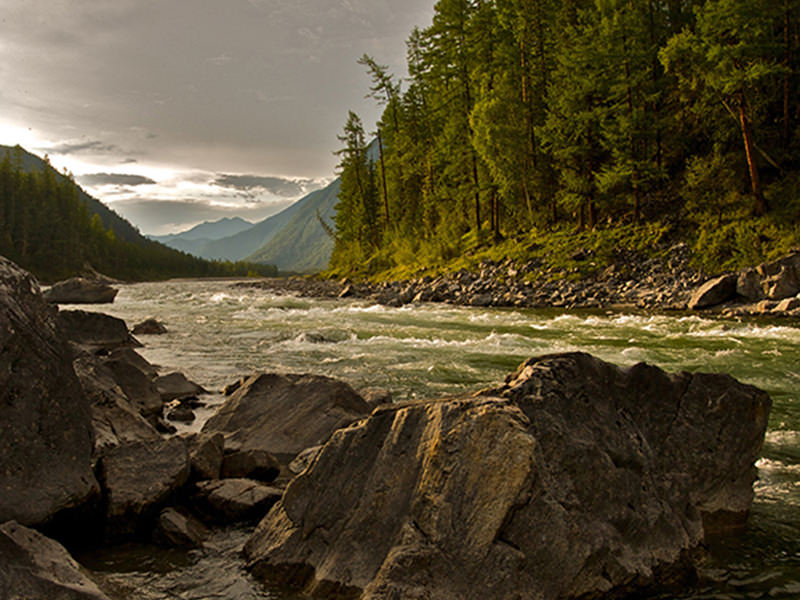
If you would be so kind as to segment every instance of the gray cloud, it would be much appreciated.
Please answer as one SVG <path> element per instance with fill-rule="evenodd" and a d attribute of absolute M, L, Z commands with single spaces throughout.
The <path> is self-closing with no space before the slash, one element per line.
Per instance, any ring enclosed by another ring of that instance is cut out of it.
<path fill-rule="evenodd" d="M 322 187 L 319 183 L 312 180 L 298 180 L 267 176 L 222 174 L 214 180 L 215 184 L 223 187 L 247 191 L 261 190 L 279 196 L 287 198 L 295 198 L 307 192 Z"/>
<path fill-rule="evenodd" d="M 138 175 L 128 174 L 98 173 L 84 175 L 77 177 L 78 181 L 81 185 L 92 186 L 112 185 L 127 186 L 137 186 L 142 185 L 155 184 L 156 182 L 150 178 Z"/>
<path fill-rule="evenodd" d="M 183 200 L 177 201 L 154 200 L 138 198 L 129 200 L 114 202 L 111 206 L 114 210 L 125 218 L 137 224 L 143 233 L 153 235 L 162 235 L 173 232 L 186 230 L 203 221 L 215 221 L 225 217 L 237 216 L 252 222 L 258 222 L 290 206 L 291 200 L 241 207 L 219 206 L 203 200 Z"/>
<path fill-rule="evenodd" d="M 106 154 L 119 152 L 119 148 L 112 144 L 108 144 L 98 140 L 90 140 L 92 141 L 69 142 L 64 142 L 48 148 L 48 152 L 65 155 L 85 153 L 88 152 Z"/>

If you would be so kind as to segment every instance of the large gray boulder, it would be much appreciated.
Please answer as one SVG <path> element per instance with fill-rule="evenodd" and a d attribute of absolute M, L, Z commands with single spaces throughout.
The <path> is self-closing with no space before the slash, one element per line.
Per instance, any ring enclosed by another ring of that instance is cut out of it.
<path fill-rule="evenodd" d="M 317 596 L 371 599 L 482 600 L 486 598 L 552 599 L 613 597 L 685 575 L 688 559 L 710 532 L 742 523 L 750 505 L 757 458 L 771 405 L 766 393 L 722 375 L 668 374 L 644 363 L 624 370 L 582 353 L 529 359 L 503 386 L 479 396 L 379 407 L 370 417 L 334 434 L 314 461 L 289 484 L 282 499 L 262 521 L 244 549 L 250 569 L 258 576 L 282 580 Z"/>
<path fill-rule="evenodd" d="M 226 450 L 262 450 L 271 454 L 286 464 L 306 448 L 324 443 L 334 431 L 368 414 L 371 408 L 348 384 L 327 377 L 310 375 L 259 374 L 248 378 L 204 426 L 203 431 L 209 433 L 224 433 Z"/>
<path fill-rule="evenodd" d="M 13 521 L 0 525 L 0 597 L 4 600 L 108 600 L 88 574 L 69 554 L 59 543 L 44 536 Z"/>
<path fill-rule="evenodd" d="M 112 538 L 123 538 L 138 534 L 149 528 L 150 522 L 188 479 L 190 470 L 189 456 L 185 442 L 180 437 L 153 442 L 124 444 L 108 451 L 100 462 L 101 479 L 106 499 L 107 534 Z"/>
<path fill-rule="evenodd" d="M 713 307 L 731 300 L 735 298 L 737 291 L 738 274 L 728 274 L 713 279 L 706 282 L 695 291 L 688 302 L 688 308 L 691 310 L 696 310 Z"/>
<path fill-rule="evenodd" d="M 63 510 L 80 506 L 97 492 L 98 486 L 91 468 L 93 440 L 89 404 L 74 373 L 70 349 L 58 333 L 55 309 L 45 302 L 33 277 L 4 258 L 0 257 L 0 522 L 15 520 L 26 525 L 38 525 L 48 521 Z"/>
<path fill-rule="evenodd" d="M 58 313 L 59 327 L 66 338 L 80 349 L 91 353 L 99 351 L 111 351 L 119 348 L 140 346 L 137 340 L 130 335 L 126 323 L 121 319 L 106 314 L 79 310 L 63 310 Z"/>
<path fill-rule="evenodd" d="M 48 302 L 56 304 L 93 304 L 112 303 L 118 293 L 117 289 L 102 281 L 76 277 L 55 284 L 44 292 L 44 297 Z"/>

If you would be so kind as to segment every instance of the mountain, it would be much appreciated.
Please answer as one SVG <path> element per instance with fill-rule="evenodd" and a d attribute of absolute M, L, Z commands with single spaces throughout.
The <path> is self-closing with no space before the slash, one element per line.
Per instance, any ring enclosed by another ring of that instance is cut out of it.
<path fill-rule="evenodd" d="M 137 229 L 122 217 L 95 198 L 91 196 L 80 187 L 76 185 L 78 197 L 86 206 L 90 214 L 98 214 L 105 228 L 113 231 L 117 238 L 139 245 L 146 245 L 150 243 Z M 0 158 L 8 154 L 13 163 L 18 161 L 21 170 L 25 172 L 41 172 L 46 168 L 51 170 L 60 182 L 66 177 L 53 168 L 48 162 L 37 156 L 28 152 L 20 146 L 11 147 L 0 145 Z"/>
<path fill-rule="evenodd" d="M 159 236 L 148 236 L 152 239 L 178 250 L 209 259 L 227 258 L 223 256 L 209 256 L 205 249 L 215 241 L 235 235 L 253 227 L 254 224 L 238 217 L 225 218 L 212 222 L 204 222 L 184 232 Z"/>
<path fill-rule="evenodd" d="M 263 265 L 210 262 L 176 250 L 142 236 L 135 227 L 84 191 L 69 177 L 59 173 L 43 160 L 17 146 L 13 148 L 0 147 L 0 254 L 35 274 L 42 281 L 51 282 L 85 272 L 91 268 L 115 278 L 135 280 L 193 276 L 239 276 L 253 272 L 265 275 L 275 275 L 278 269 Z"/>
<path fill-rule="evenodd" d="M 245 259 L 252 262 L 275 265 L 280 271 L 305 273 L 319 271 L 327 268 L 333 246 L 333 240 L 320 222 L 321 218 L 328 226 L 333 227 L 333 219 L 338 198 L 340 181 L 338 178 L 325 188 L 311 193 L 290 208 L 294 209 L 288 221 L 261 247 Z"/>
<path fill-rule="evenodd" d="M 149 236 L 153 239 L 165 243 L 179 239 L 190 240 L 217 240 L 234 235 L 252 227 L 253 223 L 238 217 L 229 218 L 227 217 L 213 222 L 207 221 L 197 225 L 188 230 L 174 234 L 159 236 Z"/>
<path fill-rule="evenodd" d="M 318 213 L 331 227 L 339 188 L 338 178 L 325 188 L 312 192 L 277 214 L 269 217 L 236 234 L 216 240 L 202 239 L 186 239 L 184 233 L 164 242 L 173 247 L 206 259 L 246 260 L 264 264 L 275 264 L 281 271 L 294 272 L 311 272 L 326 269 L 333 245 L 332 241 L 319 222 Z M 272 262 L 273 257 L 279 264 Z"/>

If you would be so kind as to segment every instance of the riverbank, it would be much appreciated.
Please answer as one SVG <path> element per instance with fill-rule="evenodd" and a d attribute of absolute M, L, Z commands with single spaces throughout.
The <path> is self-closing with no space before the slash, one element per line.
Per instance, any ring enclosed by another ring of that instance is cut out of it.
<path fill-rule="evenodd" d="M 655 312 L 692 310 L 722 314 L 729 317 L 760 316 L 800 318 L 800 254 L 792 253 L 780 259 L 736 272 L 713 276 L 691 266 L 689 247 L 678 243 L 659 256 L 649 258 L 633 253 L 620 253 L 619 260 L 601 270 L 590 270 L 588 274 L 576 266 L 568 269 L 549 266 L 540 260 L 531 260 L 521 263 L 508 259 L 498 262 L 487 260 L 480 263 L 477 270 L 461 269 L 435 276 L 428 275 L 410 280 L 375 282 L 367 280 L 329 279 L 319 276 L 259 279 L 235 284 L 305 297 L 326 298 L 358 298 L 393 307 L 422 302 L 444 303 L 461 306 L 578 309 L 636 309 Z M 591 254 L 583 249 L 573 260 L 591 264 Z"/>

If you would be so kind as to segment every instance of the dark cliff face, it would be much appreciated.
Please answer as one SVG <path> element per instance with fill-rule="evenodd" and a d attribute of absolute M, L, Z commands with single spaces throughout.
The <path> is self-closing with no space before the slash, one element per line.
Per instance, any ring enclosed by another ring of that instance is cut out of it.
<path fill-rule="evenodd" d="M 91 469 L 93 439 L 89 403 L 73 371 L 71 350 L 58 332 L 55 309 L 45 302 L 33 277 L 6 259 L 0 257 L 0 406 L 0 522 L 14 520 L 27 525 L 39 525 L 49 521 L 62 510 L 78 506 L 98 491 L 98 486 Z"/>
<path fill-rule="evenodd" d="M 640 365 L 624 370 L 581 353 L 530 359 L 500 388 L 472 397 L 381 407 L 366 419 L 335 433 L 306 471 L 290 484 L 281 502 L 266 516 L 244 549 L 251 568 L 257 575 L 282 578 L 321 596 L 450 599 L 595 597 L 612 591 L 628 591 L 685 575 L 688 558 L 713 526 L 740 523 L 751 504 L 755 462 L 765 430 L 770 404 L 767 394 L 722 375 L 669 375 L 654 367 Z"/>

